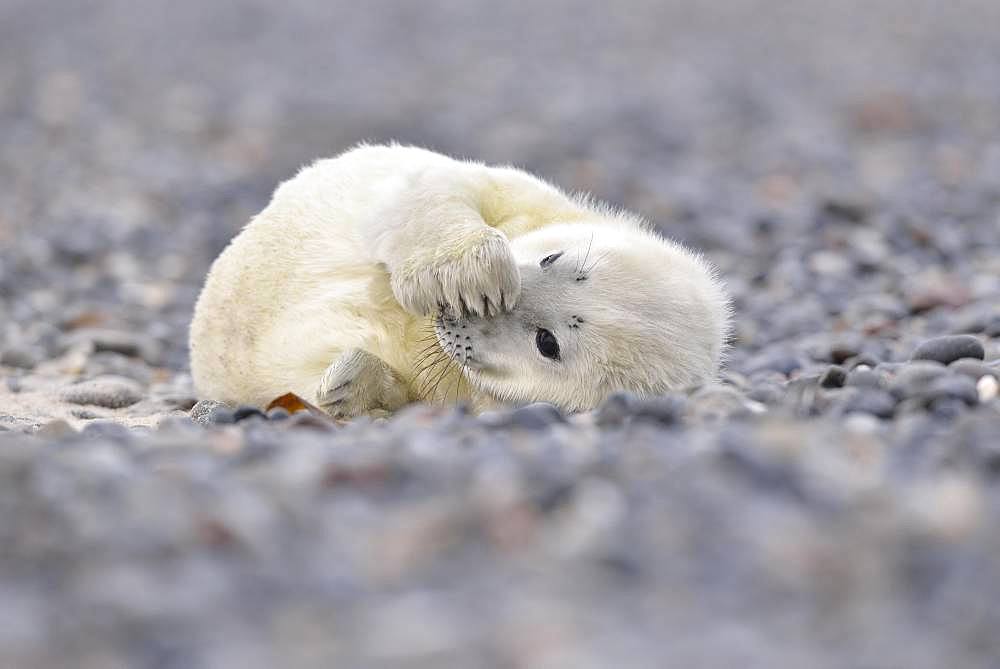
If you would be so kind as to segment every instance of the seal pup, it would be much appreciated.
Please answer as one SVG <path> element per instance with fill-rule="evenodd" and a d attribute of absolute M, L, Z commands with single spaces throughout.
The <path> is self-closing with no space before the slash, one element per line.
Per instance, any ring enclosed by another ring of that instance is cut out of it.
<path fill-rule="evenodd" d="M 270 203 L 235 237 L 212 265 L 195 308 L 189 339 L 193 379 L 200 397 L 259 407 L 290 391 L 312 400 L 334 416 L 388 413 L 412 401 L 466 401 L 475 409 L 545 400 L 569 412 L 591 409 L 612 392 L 625 389 L 644 397 L 707 382 L 716 376 L 730 325 L 730 303 L 713 269 L 700 256 L 652 231 L 642 219 L 581 196 L 571 196 L 522 170 L 457 160 L 420 148 L 396 145 L 363 145 L 307 167 L 277 188 Z"/>

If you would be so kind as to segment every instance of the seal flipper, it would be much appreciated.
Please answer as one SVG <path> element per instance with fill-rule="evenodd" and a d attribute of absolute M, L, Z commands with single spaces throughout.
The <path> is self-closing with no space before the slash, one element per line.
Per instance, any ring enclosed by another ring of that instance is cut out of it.
<path fill-rule="evenodd" d="M 321 380 L 316 393 L 317 404 L 325 411 L 336 417 L 346 417 L 395 411 L 408 402 L 406 387 L 398 375 L 379 357 L 360 349 L 349 349 L 328 367 Z"/>

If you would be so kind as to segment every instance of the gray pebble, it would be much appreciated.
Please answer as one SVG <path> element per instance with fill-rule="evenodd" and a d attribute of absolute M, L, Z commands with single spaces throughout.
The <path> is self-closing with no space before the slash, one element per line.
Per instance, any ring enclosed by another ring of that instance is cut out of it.
<path fill-rule="evenodd" d="M 913 360 L 931 360 L 947 364 L 962 358 L 973 358 L 981 360 L 985 357 L 984 345 L 973 335 L 948 335 L 928 340 L 919 345 L 915 350 L 912 357 Z"/>
<path fill-rule="evenodd" d="M 680 423 L 685 413 L 687 403 L 684 397 L 680 395 L 666 395 L 640 400 L 633 411 L 633 419 L 639 421 L 644 420 L 666 425 L 671 425 Z"/>
<path fill-rule="evenodd" d="M 151 364 L 158 364 L 161 357 L 162 347 L 156 339 L 141 332 L 132 332 L 101 328 L 84 328 L 73 332 L 65 337 L 63 344 L 67 349 L 85 342 L 92 345 L 94 353 L 108 352 L 115 353 L 130 357 L 140 358 Z"/>
<path fill-rule="evenodd" d="M 856 368 L 849 373 L 845 385 L 854 387 L 883 388 L 886 384 L 886 377 L 873 369 Z"/>
<path fill-rule="evenodd" d="M 76 434 L 77 432 L 68 422 L 62 419 L 54 419 L 39 427 L 35 434 L 36 436 L 48 439 L 58 439 Z"/>
<path fill-rule="evenodd" d="M 276 407 L 267 412 L 267 416 L 268 420 L 274 421 L 278 421 L 285 420 L 289 418 L 291 414 L 285 409 L 281 407 Z"/>
<path fill-rule="evenodd" d="M 919 394 L 933 381 L 947 374 L 947 368 L 943 364 L 933 361 L 916 361 L 907 364 L 901 368 L 889 384 L 889 390 L 898 397 L 903 398 L 912 397 Z"/>
<path fill-rule="evenodd" d="M 565 419 L 559 409 L 551 404 L 543 402 L 537 402 L 512 410 L 509 415 L 509 426 L 530 429 L 543 429 L 558 423 L 564 423 Z"/>
<path fill-rule="evenodd" d="M 12 346 L 5 349 L 0 355 L 0 365 L 10 367 L 29 370 L 34 368 L 44 357 L 44 352 L 39 349 L 28 346 Z"/>
<path fill-rule="evenodd" d="M 264 412 L 257 408 L 252 406 L 239 406 L 233 413 L 233 419 L 235 422 L 239 422 L 253 418 L 258 418 L 266 420 L 267 416 Z"/>
<path fill-rule="evenodd" d="M 839 398 L 837 405 L 842 414 L 855 412 L 866 413 L 885 419 L 892 418 L 895 412 L 897 402 L 895 397 L 887 391 L 870 388 L 845 388 L 843 397 Z"/>
<path fill-rule="evenodd" d="M 785 393 L 782 385 L 769 382 L 761 382 L 754 385 L 747 393 L 747 399 L 769 405 L 773 405 L 780 402 Z"/>
<path fill-rule="evenodd" d="M 222 402 L 211 400 L 200 400 L 190 410 L 189 415 L 194 422 L 203 425 L 230 423 L 234 422 L 233 412 L 232 408 Z"/>
<path fill-rule="evenodd" d="M 196 423 L 190 416 L 174 416 L 168 416 L 159 421 L 156 427 L 158 432 L 174 433 L 184 435 L 192 435 L 197 433 L 201 428 L 200 424 Z"/>
<path fill-rule="evenodd" d="M 978 394 L 975 381 L 968 377 L 960 374 L 949 374 L 931 382 L 921 395 L 929 402 L 946 398 L 959 400 L 970 406 L 978 403 Z"/>
<path fill-rule="evenodd" d="M 967 403 L 960 399 L 951 397 L 941 397 L 931 401 L 928 407 L 931 413 L 934 417 L 946 420 L 952 420 L 965 412 L 967 408 Z"/>
<path fill-rule="evenodd" d="M 751 401 L 742 393 L 731 387 L 722 386 L 704 389 L 696 393 L 689 398 L 685 407 L 685 415 L 695 422 L 711 422 L 723 420 L 732 417 L 744 417 L 764 412 L 765 408 L 758 403 Z"/>
<path fill-rule="evenodd" d="M 599 426 L 614 425 L 621 425 L 632 413 L 634 407 L 638 402 L 637 398 L 629 392 L 620 391 L 611 394 L 604 400 L 594 412 L 594 417 L 595 421 Z"/>
<path fill-rule="evenodd" d="M 765 372 L 775 372 L 787 376 L 802 368 L 802 362 L 797 356 L 789 354 L 783 351 L 769 351 L 756 355 L 747 361 L 742 371 L 749 376 Z"/>
<path fill-rule="evenodd" d="M 99 406 L 114 409 L 128 407 L 142 400 L 142 388 L 134 381 L 123 377 L 103 376 L 67 387 L 61 392 L 60 397 L 63 401 L 75 404 Z"/>
<path fill-rule="evenodd" d="M 131 431 L 125 426 L 112 421 L 98 420 L 87 424 L 81 432 L 82 436 L 89 439 L 108 439 L 113 441 L 124 442 L 130 441 L 132 437 Z"/>
<path fill-rule="evenodd" d="M 989 375 L 998 376 L 998 370 L 981 360 L 973 358 L 962 358 L 953 362 L 948 366 L 949 370 L 969 377 L 974 380 L 978 380 L 984 376 Z"/>
<path fill-rule="evenodd" d="M 142 361 L 117 352 L 104 351 L 94 353 L 88 357 L 84 374 L 93 377 L 111 375 L 129 378 L 143 385 L 148 385 L 152 377 L 152 369 Z"/>

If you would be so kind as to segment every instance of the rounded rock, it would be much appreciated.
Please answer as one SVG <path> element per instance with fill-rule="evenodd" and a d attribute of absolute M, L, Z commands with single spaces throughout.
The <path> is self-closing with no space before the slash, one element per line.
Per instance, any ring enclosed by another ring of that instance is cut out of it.
<path fill-rule="evenodd" d="M 24 346 L 11 346 L 4 350 L 0 355 L 0 366 L 5 366 L 20 369 L 31 370 L 44 358 L 44 352 L 35 348 Z"/>
<path fill-rule="evenodd" d="M 686 409 L 686 402 L 684 397 L 677 395 L 665 395 L 663 396 L 646 399 L 639 402 L 633 413 L 634 420 L 645 420 L 666 425 L 673 425 L 681 421 Z"/>
<path fill-rule="evenodd" d="M 976 380 L 988 375 L 996 376 L 998 374 L 997 370 L 981 360 L 970 358 L 961 358 L 949 364 L 949 370 L 953 371 Z"/>
<path fill-rule="evenodd" d="M 898 397 L 903 398 L 913 397 L 921 393 L 933 381 L 946 375 L 948 370 L 942 363 L 931 361 L 913 361 L 900 369 L 890 383 L 889 390 Z"/>
<path fill-rule="evenodd" d="M 112 409 L 117 409 L 127 407 L 137 403 L 142 399 L 142 388 L 132 379 L 114 376 L 102 376 L 91 380 L 82 382 L 65 388 L 60 394 L 60 399 L 65 402 L 83 405 L 92 405 Z"/>
<path fill-rule="evenodd" d="M 884 375 L 872 369 L 855 368 L 848 374 L 846 383 L 845 385 L 853 387 L 879 388 L 883 388 L 886 384 Z"/>
<path fill-rule="evenodd" d="M 537 402 L 525 406 L 519 407 L 510 412 L 508 416 L 510 426 L 528 429 L 544 429 L 556 424 L 565 422 L 565 418 L 557 407 L 551 404 L 543 402 Z"/>
<path fill-rule="evenodd" d="M 839 407 L 842 414 L 857 412 L 866 413 L 885 419 L 893 418 L 896 408 L 896 398 L 891 394 L 883 390 L 868 388 L 844 389 L 845 394 L 839 403 Z"/>
<path fill-rule="evenodd" d="M 975 381 L 966 376 L 958 374 L 949 374 L 931 382 L 922 394 L 925 400 L 932 402 L 942 399 L 950 399 L 959 400 L 970 406 L 978 403 L 979 397 Z"/>
<path fill-rule="evenodd" d="M 97 420 L 86 425 L 81 432 L 82 437 L 89 439 L 106 439 L 114 441 L 125 442 L 131 440 L 132 434 L 128 427 L 113 421 L 101 420 Z"/>
<path fill-rule="evenodd" d="M 950 335 L 933 338 L 922 343 L 916 348 L 912 356 L 912 360 L 930 360 L 948 364 L 961 358 L 974 358 L 982 361 L 985 356 L 985 351 L 981 342 L 973 335 L 961 334 L 963 335 Z"/>
<path fill-rule="evenodd" d="M 200 400 L 190 410 L 189 415 L 194 422 L 203 425 L 234 423 L 233 411 L 229 406 L 222 402 L 211 400 Z"/>
<path fill-rule="evenodd" d="M 631 393 L 620 391 L 611 394 L 602 402 L 594 412 L 594 417 L 596 424 L 600 426 L 619 425 L 623 423 L 632 413 L 634 407 L 638 401 Z"/>

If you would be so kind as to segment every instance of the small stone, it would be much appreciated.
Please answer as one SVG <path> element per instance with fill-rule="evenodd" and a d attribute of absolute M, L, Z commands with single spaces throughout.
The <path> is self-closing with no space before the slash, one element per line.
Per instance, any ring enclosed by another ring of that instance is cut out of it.
<path fill-rule="evenodd" d="M 152 378 L 153 372 L 151 368 L 141 360 L 115 352 L 105 351 L 94 353 L 88 357 L 84 371 L 84 375 L 93 377 L 111 375 L 129 378 L 143 385 L 148 385 Z"/>
<path fill-rule="evenodd" d="M 84 328 L 73 332 L 66 337 L 64 344 L 68 348 L 87 342 L 91 344 L 95 353 L 108 352 L 116 353 L 130 357 L 141 358 L 151 364 L 159 364 L 162 348 L 157 340 L 140 332 L 131 332 L 101 328 Z"/>
<path fill-rule="evenodd" d="M 124 408 L 139 402 L 142 398 L 142 389 L 135 381 L 126 378 L 113 376 L 103 376 L 67 387 L 59 394 L 62 401 L 75 404 L 99 406 L 112 409 Z"/>
<path fill-rule="evenodd" d="M 884 376 L 870 368 L 861 366 L 854 369 L 850 372 L 847 378 L 846 385 L 854 387 L 881 388 L 885 387 L 886 383 Z"/>
<path fill-rule="evenodd" d="M 633 419 L 638 421 L 645 420 L 666 425 L 673 425 L 680 422 L 686 410 L 686 402 L 684 397 L 679 395 L 665 395 L 657 397 L 641 400 L 634 409 Z"/>
<path fill-rule="evenodd" d="M 868 388 L 844 389 L 845 394 L 840 403 L 840 411 L 844 414 L 855 412 L 867 413 L 880 418 L 889 419 L 894 415 L 897 400 L 889 393 L 883 390 Z"/>
<path fill-rule="evenodd" d="M 964 413 L 967 407 L 966 403 L 960 399 L 949 397 L 942 397 L 931 401 L 929 407 L 931 414 L 938 418 L 946 420 L 951 420 Z"/>
<path fill-rule="evenodd" d="M 621 391 L 610 394 L 598 407 L 594 413 L 594 417 L 596 424 L 600 426 L 617 425 L 621 425 L 632 413 L 634 407 L 638 401 L 631 393 Z"/>
<path fill-rule="evenodd" d="M 986 403 L 991 401 L 997 397 L 1000 390 L 1000 383 L 994 375 L 985 375 L 978 380 L 976 387 L 980 403 Z"/>
<path fill-rule="evenodd" d="M 981 360 L 973 358 L 961 358 L 948 365 L 949 370 L 969 377 L 977 381 L 981 378 L 987 375 L 996 375 L 997 371 Z"/>
<path fill-rule="evenodd" d="M 256 417 L 266 420 L 267 418 L 266 414 L 257 408 L 250 406 L 241 406 L 236 409 L 233 414 L 233 418 L 234 422 L 241 422 L 241 421 Z"/>
<path fill-rule="evenodd" d="M 230 423 L 234 422 L 232 409 L 224 403 L 213 400 L 200 400 L 191 409 L 189 413 L 190 418 L 196 423 L 203 425 Z"/>
<path fill-rule="evenodd" d="M 267 416 L 268 420 L 273 421 L 280 421 L 288 419 L 291 415 L 288 410 L 281 407 L 276 407 L 267 412 Z"/>
<path fill-rule="evenodd" d="M 867 353 L 862 353 L 845 361 L 844 365 L 847 369 L 852 370 L 859 368 L 872 369 L 879 364 L 879 360 L 872 355 Z"/>
<path fill-rule="evenodd" d="M 837 365 L 841 365 L 849 359 L 859 355 L 860 351 L 860 342 L 856 341 L 851 341 L 841 340 L 830 346 L 829 355 L 830 360 Z"/>
<path fill-rule="evenodd" d="M 985 356 L 985 351 L 983 345 L 974 335 L 948 335 L 928 340 L 919 345 L 915 350 L 912 357 L 913 360 L 933 360 L 944 364 L 948 364 L 961 358 L 972 358 L 983 360 Z"/>
<path fill-rule="evenodd" d="M 720 385 L 702 387 L 690 397 L 685 408 L 686 414 L 695 421 L 702 422 L 709 422 L 721 420 L 734 416 L 747 416 L 765 412 L 766 408 L 763 404 L 750 400 L 742 393 L 731 387 Z"/>
<path fill-rule="evenodd" d="M 11 346 L 4 350 L 0 355 L 0 366 L 5 366 L 14 368 L 30 370 L 34 368 L 44 357 L 44 353 L 38 349 L 26 346 Z"/>
<path fill-rule="evenodd" d="M 200 425 L 188 416 L 168 416 L 159 421 L 157 425 L 157 432 L 172 433 L 180 435 L 187 435 L 194 434 L 200 429 Z"/>
<path fill-rule="evenodd" d="M 558 423 L 564 423 L 565 419 L 557 407 L 551 404 L 543 402 L 536 402 L 513 410 L 509 415 L 509 426 L 529 429 L 544 429 Z"/>
<path fill-rule="evenodd" d="M 760 403 L 764 405 L 774 405 L 780 402 L 785 393 L 782 385 L 767 382 L 757 384 L 747 392 L 747 398 L 752 401 Z"/>
<path fill-rule="evenodd" d="M 970 377 L 957 374 L 949 374 L 931 382 L 927 388 L 922 394 L 926 400 L 932 402 L 939 399 L 948 398 L 962 401 L 968 405 L 976 405 L 979 397 L 976 384 Z"/>
<path fill-rule="evenodd" d="M 903 398 L 913 397 L 920 393 L 934 380 L 947 374 L 947 368 L 941 363 L 934 361 L 915 361 L 907 364 L 899 371 L 890 383 L 889 390 L 898 397 Z"/>
<path fill-rule="evenodd" d="M 802 368 L 802 362 L 796 356 L 780 351 L 771 351 L 757 354 L 747 361 L 745 367 L 742 371 L 749 376 L 764 372 L 777 372 L 787 377 L 796 371 Z"/>
<path fill-rule="evenodd" d="M 106 439 L 123 442 L 131 439 L 131 433 L 128 427 L 112 421 L 99 420 L 87 424 L 83 429 L 81 433 L 83 437 L 91 439 Z"/>
<path fill-rule="evenodd" d="M 824 388 L 838 388 L 843 387 L 847 379 L 847 374 L 843 367 L 836 365 L 832 365 L 822 375 L 819 380 L 819 385 Z"/>
<path fill-rule="evenodd" d="M 43 425 L 35 432 L 36 435 L 47 439 L 57 439 L 76 434 L 76 430 L 66 421 L 62 419 L 55 419 Z"/>

